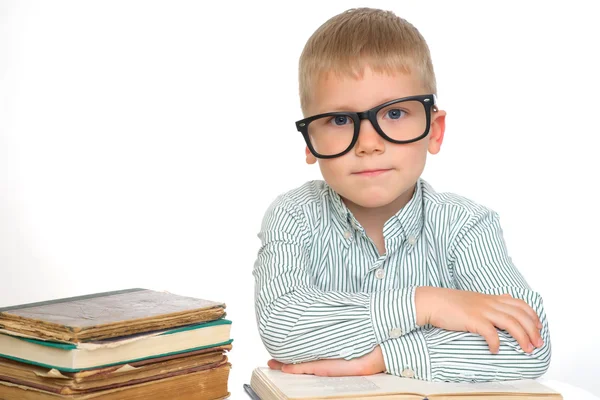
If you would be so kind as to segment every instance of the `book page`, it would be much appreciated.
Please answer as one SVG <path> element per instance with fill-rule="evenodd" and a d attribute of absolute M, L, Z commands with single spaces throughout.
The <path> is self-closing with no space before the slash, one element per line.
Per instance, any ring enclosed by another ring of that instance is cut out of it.
<path fill-rule="evenodd" d="M 425 384 L 426 391 L 429 396 L 437 394 L 459 394 L 477 393 L 481 394 L 496 393 L 540 394 L 558 394 L 554 390 L 534 380 L 513 380 L 511 381 L 483 382 L 484 383 L 460 383 L 438 382 L 427 382 L 419 381 Z"/>
<path fill-rule="evenodd" d="M 375 383 L 365 377 L 319 377 L 311 375 L 302 375 L 286 374 L 281 372 L 268 369 L 261 369 L 262 375 L 289 398 L 302 397 L 323 397 L 331 395 L 340 396 L 346 394 L 359 393 L 366 394 L 382 393 L 380 387 Z"/>
<path fill-rule="evenodd" d="M 415 379 L 403 378 L 387 374 L 380 374 L 368 376 L 342 377 L 335 378 L 331 377 L 320 377 L 309 375 L 298 375 L 288 374 L 266 368 L 260 368 L 260 374 L 270 381 L 284 393 L 288 398 L 301 397 L 312 397 L 332 395 L 340 396 L 360 393 L 365 395 L 398 394 L 412 394 L 424 397 L 432 395 L 468 393 L 517 393 L 540 394 L 551 394 L 556 392 L 534 380 L 525 380 L 483 383 L 459 383 L 429 382 Z"/>
<path fill-rule="evenodd" d="M 58 339 L 51 339 L 41 338 L 31 335 L 26 334 L 21 332 L 17 332 L 4 329 L 0 329 L 0 334 L 2 334 L 10 336 L 28 338 L 26 339 L 31 339 L 39 341 L 48 341 L 72 345 L 72 343 L 70 342 Z"/>

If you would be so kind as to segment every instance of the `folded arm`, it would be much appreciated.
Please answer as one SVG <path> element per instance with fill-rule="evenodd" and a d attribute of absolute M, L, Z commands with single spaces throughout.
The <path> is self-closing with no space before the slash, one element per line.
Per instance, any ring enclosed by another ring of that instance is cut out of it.
<path fill-rule="evenodd" d="M 479 381 L 504 380 L 539 377 L 549 368 L 551 352 L 548 324 L 540 295 L 531 290 L 508 256 L 497 216 L 494 212 L 483 212 L 464 225 L 449 242 L 448 263 L 456 289 L 413 287 L 374 293 L 325 292 L 316 288 L 308 271 L 310 252 L 310 228 L 300 212 L 289 206 L 276 205 L 265 216 L 260 236 L 263 243 L 254 270 L 256 281 L 256 313 L 261 337 L 271 355 L 284 364 L 287 372 L 326 375 L 360 375 L 385 371 L 397 375 L 437 381 Z M 433 293 L 427 307 L 416 301 L 417 291 Z M 282 363 L 272 362 L 271 367 L 282 368 Z M 531 349 L 527 348 L 530 340 L 534 342 Z"/>
<path fill-rule="evenodd" d="M 431 320 L 425 327 L 393 340 L 386 341 L 381 346 L 388 372 L 398 375 L 409 374 L 419 379 L 441 381 L 482 381 L 519 379 L 540 377 L 548 369 L 551 356 L 550 336 L 542 299 L 539 294 L 531 290 L 508 256 L 497 215 L 492 212 L 485 212 L 465 227 L 457 237 L 449 254 L 449 265 L 457 289 L 491 295 L 509 294 L 511 298 L 493 298 L 495 309 L 491 308 L 479 315 L 468 318 L 464 329 L 448 330 L 434 325 L 446 327 L 454 321 L 440 322 Z M 510 310 L 509 305 L 517 303 L 514 299 L 524 300 L 522 308 L 532 309 L 539 318 L 535 323 L 517 307 Z M 489 300 L 484 296 L 477 296 L 481 300 Z M 497 351 L 491 352 L 490 347 Z"/>

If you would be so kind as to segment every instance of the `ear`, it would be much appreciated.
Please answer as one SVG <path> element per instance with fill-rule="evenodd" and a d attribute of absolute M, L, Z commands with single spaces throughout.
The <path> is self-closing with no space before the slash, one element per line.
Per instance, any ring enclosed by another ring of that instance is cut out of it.
<path fill-rule="evenodd" d="M 317 160 L 315 156 L 311 153 L 308 147 L 305 148 L 306 159 L 306 163 L 309 164 L 315 164 Z"/>
<path fill-rule="evenodd" d="M 439 111 L 432 112 L 432 122 L 430 127 L 429 142 L 428 149 L 430 154 L 437 154 L 440 150 L 443 141 L 445 129 L 445 122 L 446 112 L 442 110 L 437 110 Z"/>

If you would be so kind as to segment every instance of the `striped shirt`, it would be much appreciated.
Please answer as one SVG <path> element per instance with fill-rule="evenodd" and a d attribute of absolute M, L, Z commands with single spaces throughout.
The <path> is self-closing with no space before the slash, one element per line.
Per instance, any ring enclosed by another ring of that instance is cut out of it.
<path fill-rule="evenodd" d="M 320 359 L 344 358 L 348 360 L 367 354 L 380 344 L 388 373 L 425 380 L 469 382 L 534 378 L 543 374 L 549 366 L 551 349 L 548 326 L 540 295 L 531 290 L 508 256 L 497 214 L 463 197 L 448 193 L 437 193 L 426 181 L 419 179 L 411 200 L 385 224 L 383 230 L 386 254 L 380 255 L 375 245 L 335 191 L 323 181 L 311 181 L 278 197 L 267 210 L 258 236 L 262 242 L 254 267 L 256 316 L 261 339 L 272 357 L 284 363 L 297 363 Z M 418 326 L 416 322 L 415 289 L 419 286 L 434 286 L 492 294 L 508 293 L 527 302 L 540 316 L 544 345 L 529 354 L 523 351 L 516 340 L 505 331 L 499 329 L 500 347 L 498 354 L 491 353 L 485 340 L 476 334 L 443 330 L 430 325 Z"/>

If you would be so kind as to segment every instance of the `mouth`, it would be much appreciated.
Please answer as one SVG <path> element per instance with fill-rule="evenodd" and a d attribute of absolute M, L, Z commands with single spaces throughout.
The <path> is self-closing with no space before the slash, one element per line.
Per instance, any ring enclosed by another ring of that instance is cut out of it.
<path fill-rule="evenodd" d="M 391 169 L 371 169 L 367 170 L 364 170 L 352 173 L 355 175 L 367 177 L 372 177 L 381 175 L 386 173 L 387 172 L 391 171 Z"/>

